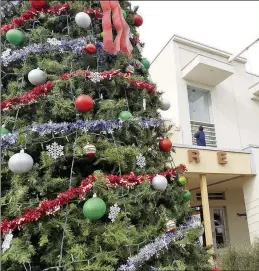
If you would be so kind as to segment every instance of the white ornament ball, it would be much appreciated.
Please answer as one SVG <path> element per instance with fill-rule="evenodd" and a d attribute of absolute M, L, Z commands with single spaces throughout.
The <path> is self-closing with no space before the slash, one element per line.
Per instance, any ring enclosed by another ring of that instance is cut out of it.
<path fill-rule="evenodd" d="M 88 28 L 91 24 L 91 19 L 89 15 L 87 13 L 83 12 L 80 12 L 76 14 L 75 19 L 76 24 L 80 27 L 84 28 Z"/>
<path fill-rule="evenodd" d="M 162 105 L 161 110 L 165 111 L 169 109 L 170 107 L 170 102 L 166 99 L 161 99 L 161 101 Z"/>
<path fill-rule="evenodd" d="M 34 69 L 30 71 L 28 75 L 28 79 L 30 83 L 36 86 L 39 86 L 45 83 L 46 83 L 47 79 L 47 77 L 46 73 L 38 68 L 36 69 Z"/>
<path fill-rule="evenodd" d="M 10 170 L 15 173 L 20 174 L 26 173 L 29 171 L 30 171 L 33 166 L 33 161 L 32 157 L 28 154 L 23 152 L 25 151 L 21 149 L 20 153 L 17 153 L 15 154 L 9 159 L 8 164 Z"/>
<path fill-rule="evenodd" d="M 152 185 L 154 189 L 159 190 L 164 190 L 166 189 L 168 184 L 167 180 L 164 176 L 160 175 L 156 175 L 153 179 L 152 181 Z"/>

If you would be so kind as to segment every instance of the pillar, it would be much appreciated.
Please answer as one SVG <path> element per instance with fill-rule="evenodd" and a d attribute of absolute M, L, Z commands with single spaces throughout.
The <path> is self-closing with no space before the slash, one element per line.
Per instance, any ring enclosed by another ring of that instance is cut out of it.
<path fill-rule="evenodd" d="M 213 245 L 213 241 L 211 225 L 210 213 L 209 202 L 208 194 L 207 185 L 206 175 L 200 175 L 200 182 L 201 196 L 203 213 L 204 223 L 205 236 L 206 242 L 206 246 L 208 246 Z"/>

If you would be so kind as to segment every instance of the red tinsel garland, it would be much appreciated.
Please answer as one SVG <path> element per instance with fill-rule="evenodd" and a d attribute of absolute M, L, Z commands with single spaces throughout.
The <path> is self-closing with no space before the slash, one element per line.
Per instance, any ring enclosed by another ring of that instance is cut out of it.
<path fill-rule="evenodd" d="M 35 87 L 31 90 L 18 96 L 15 96 L 1 102 L 1 110 L 7 110 L 13 108 L 14 106 L 21 105 L 29 104 L 36 101 L 37 98 L 45 95 L 52 90 L 54 86 L 54 81 L 50 81 L 40 86 Z M 110 80 L 115 76 L 120 76 L 125 78 L 129 78 L 131 74 L 132 73 L 121 73 L 120 70 L 115 70 L 113 71 L 108 71 L 100 72 L 99 74 L 102 79 L 106 79 Z M 154 84 L 151 84 L 144 81 L 138 80 L 129 80 L 129 85 L 150 91 L 154 91 L 156 87 Z M 74 72 L 73 71 L 72 76 L 77 76 L 82 75 L 89 79 L 90 77 L 91 79 L 91 73 L 90 71 L 82 70 L 78 70 Z M 63 80 L 67 80 L 71 77 L 71 73 L 64 73 L 59 77 Z"/>
<path fill-rule="evenodd" d="M 55 15 L 59 15 L 67 11 L 70 7 L 70 2 L 68 2 L 64 4 L 59 4 L 52 6 L 46 6 L 48 7 L 41 9 L 43 10 L 37 10 L 33 8 L 30 9 L 26 11 L 19 17 L 13 18 L 10 24 L 6 24 L 1 27 L 1 31 L 2 33 L 6 32 L 11 29 L 17 28 L 21 26 L 27 21 L 31 19 L 34 19 L 36 16 L 37 15 L 42 12 L 49 14 Z"/>
<path fill-rule="evenodd" d="M 92 17 L 93 18 L 97 20 L 100 19 L 102 19 L 103 15 L 103 13 L 101 9 L 95 8 L 85 8 L 84 11 L 86 13 Z"/>
<path fill-rule="evenodd" d="M 35 209 L 25 209 L 24 213 L 18 217 L 12 220 L 4 219 L 1 225 L 1 231 L 3 234 L 16 229 L 21 230 L 22 226 L 30 222 L 37 220 L 44 215 L 53 214 L 62 206 L 66 204 L 75 197 L 79 197 L 84 200 L 85 193 L 89 192 L 93 187 L 93 183 L 97 180 L 95 176 L 91 175 L 81 181 L 80 187 L 71 187 L 66 191 L 59 194 L 55 199 L 51 200 L 45 200 L 40 203 Z M 135 173 L 131 172 L 132 173 L 120 176 L 114 175 L 106 175 L 102 176 L 107 180 L 106 186 L 109 187 L 123 186 L 128 187 L 132 187 L 145 181 L 151 182 L 155 175 L 155 174 L 150 175 L 144 174 L 139 175 L 135 175 Z M 174 177 L 178 173 L 183 173 L 186 171 L 186 167 L 183 165 L 179 165 L 178 167 L 170 169 L 164 172 L 159 173 L 157 174 L 162 175 L 168 177 Z"/>

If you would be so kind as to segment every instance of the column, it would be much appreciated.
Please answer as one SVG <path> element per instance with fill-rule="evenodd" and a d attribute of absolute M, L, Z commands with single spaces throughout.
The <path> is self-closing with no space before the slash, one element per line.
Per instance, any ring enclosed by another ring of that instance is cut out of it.
<path fill-rule="evenodd" d="M 204 225 L 206 241 L 206 246 L 208 246 L 213 245 L 213 241 L 211 225 L 210 213 L 209 204 L 208 192 L 207 188 L 207 184 L 206 175 L 200 175 L 200 187 L 201 191 L 202 207 L 203 211 Z"/>

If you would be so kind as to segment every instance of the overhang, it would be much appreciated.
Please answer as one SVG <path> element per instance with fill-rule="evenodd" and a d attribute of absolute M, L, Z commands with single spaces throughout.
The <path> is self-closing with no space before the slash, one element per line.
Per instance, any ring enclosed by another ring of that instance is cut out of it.
<path fill-rule="evenodd" d="M 182 78 L 191 82 L 203 84 L 214 87 L 221 83 L 222 82 L 234 73 L 232 65 L 223 62 L 207 57 L 205 57 L 201 55 L 198 55 L 182 69 Z"/>
<path fill-rule="evenodd" d="M 252 85 L 249 89 L 250 96 L 252 100 L 256 100 L 259 101 L 259 80 L 256 84 Z"/>

